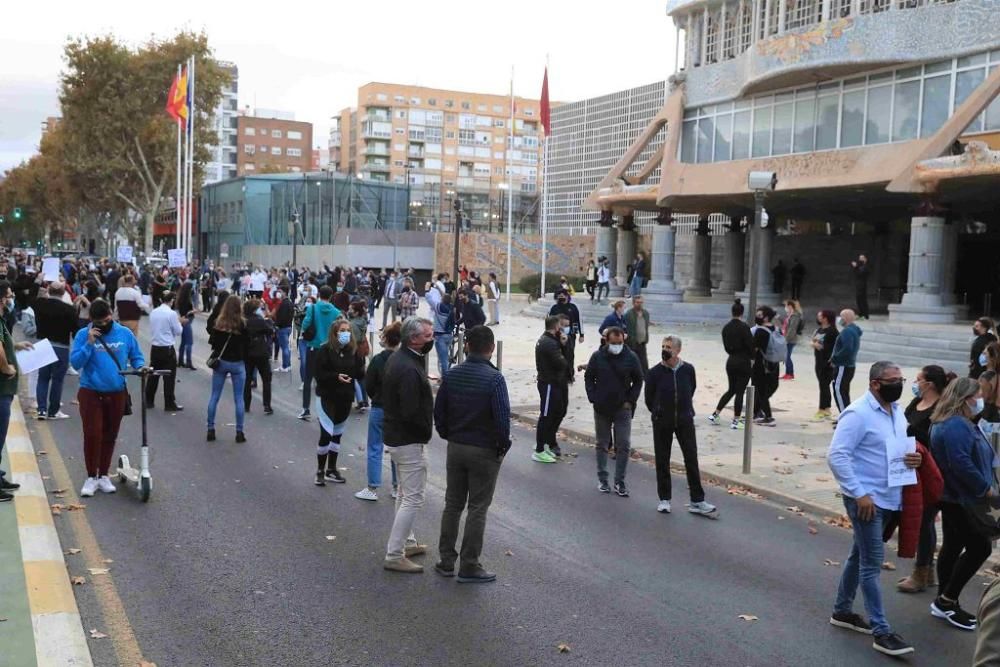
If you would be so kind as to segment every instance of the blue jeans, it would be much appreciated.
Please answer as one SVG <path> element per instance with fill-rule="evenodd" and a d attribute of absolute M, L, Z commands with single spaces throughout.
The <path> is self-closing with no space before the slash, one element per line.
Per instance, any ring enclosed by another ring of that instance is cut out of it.
<path fill-rule="evenodd" d="M 880 586 L 881 567 L 884 559 L 883 523 L 894 513 L 876 506 L 874 517 L 869 521 L 859 520 L 857 500 L 844 496 L 843 501 L 853 527 L 854 541 L 850 555 L 844 565 L 839 585 L 835 607 L 835 612 L 848 613 L 852 611 L 853 603 L 859 584 L 863 595 L 865 608 L 875 636 L 884 636 L 892 631 L 885 617 Z"/>
<path fill-rule="evenodd" d="M 306 371 L 307 367 L 308 343 L 305 339 L 300 336 L 298 340 L 297 348 L 298 352 L 300 381 L 304 383 L 307 375 Z"/>
<path fill-rule="evenodd" d="M 6 439 L 10 419 L 13 396 L 0 396 L 0 461 L 2 461 L 2 454 Z M 6 475 L 6 471 L 0 470 L 0 480 Z"/>
<path fill-rule="evenodd" d="M 453 334 L 434 334 L 434 344 L 437 357 L 440 374 L 443 377 L 450 367 L 450 360 L 449 356 L 451 343 L 453 338 Z"/>
<path fill-rule="evenodd" d="M 291 353 L 289 341 L 292 331 L 292 327 L 285 327 L 277 329 L 277 341 L 280 351 L 281 349 L 282 365 L 282 369 L 289 369 L 291 366 Z"/>
<path fill-rule="evenodd" d="M 643 279 L 641 275 L 635 275 L 632 280 L 629 287 L 629 295 L 633 297 L 641 294 L 642 285 Z"/>
<path fill-rule="evenodd" d="M 57 357 L 57 361 L 39 369 L 36 396 L 38 414 L 54 415 L 60 411 L 61 403 L 61 397 L 64 381 L 69 365 L 69 348 L 53 344 L 53 349 Z"/>
<path fill-rule="evenodd" d="M 785 373 L 789 375 L 794 375 L 794 365 L 792 355 L 793 350 L 796 344 L 794 343 L 787 344 L 787 348 L 785 364 Z"/>
<path fill-rule="evenodd" d="M 190 321 L 182 327 L 181 340 L 178 355 L 178 365 L 183 366 L 188 366 L 193 365 L 192 359 L 193 345 L 193 333 L 192 324 Z"/>
<path fill-rule="evenodd" d="M 244 428 L 245 409 L 243 395 L 246 378 L 245 366 L 243 362 L 231 362 L 220 359 L 218 367 L 213 372 L 211 397 L 208 405 L 207 424 L 207 429 L 215 429 L 216 410 L 224 387 L 227 375 L 231 376 L 232 380 L 236 419 L 236 430 L 242 432 Z"/>
<path fill-rule="evenodd" d="M 384 448 L 383 435 L 383 421 L 384 415 L 383 408 L 379 406 L 372 406 L 369 412 L 367 442 L 367 482 L 369 487 L 374 488 L 380 487 L 382 479 L 382 465 Z M 391 463 L 392 487 L 397 487 L 396 464 Z"/>

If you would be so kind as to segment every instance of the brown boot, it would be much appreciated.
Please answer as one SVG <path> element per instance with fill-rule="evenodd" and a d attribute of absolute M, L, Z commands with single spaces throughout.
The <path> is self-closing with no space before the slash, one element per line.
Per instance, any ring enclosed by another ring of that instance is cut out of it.
<path fill-rule="evenodd" d="M 915 566 L 910 576 L 900 580 L 897 584 L 897 588 L 900 592 L 909 593 L 918 593 L 923 591 L 927 587 L 929 570 L 929 566 Z"/>

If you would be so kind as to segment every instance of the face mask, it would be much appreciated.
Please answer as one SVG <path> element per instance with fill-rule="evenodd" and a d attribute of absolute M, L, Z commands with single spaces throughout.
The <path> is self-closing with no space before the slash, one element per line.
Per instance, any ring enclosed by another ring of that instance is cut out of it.
<path fill-rule="evenodd" d="M 94 325 L 97 330 L 101 332 L 102 335 L 109 333 L 111 330 L 113 325 L 113 321 L 109 321 L 99 325 L 96 324 Z"/>
<path fill-rule="evenodd" d="M 341 286 L 337 286 L 335 291 L 339 293 L 343 291 L 343 289 Z"/>
<path fill-rule="evenodd" d="M 981 353 L 978 358 L 978 362 L 980 366 L 985 367 L 987 366 L 988 359 L 986 354 L 985 353 Z"/>
<path fill-rule="evenodd" d="M 420 349 L 420 353 L 424 355 L 428 354 L 432 350 L 434 346 L 434 341 L 429 341 L 424 343 Z"/>
<path fill-rule="evenodd" d="M 621 343 L 617 344 L 609 344 L 608 346 L 609 352 L 613 355 L 619 355 L 623 350 L 624 345 Z"/>
<path fill-rule="evenodd" d="M 902 394 L 903 386 L 901 382 L 900 383 L 888 384 L 880 384 L 878 393 L 884 402 L 889 403 L 894 402 L 900 398 Z"/>
<path fill-rule="evenodd" d="M 984 398 L 978 398 L 973 406 L 968 406 L 972 417 L 979 415 L 984 409 L 985 405 Z"/>
<path fill-rule="evenodd" d="M 836 321 L 837 325 L 839 328 L 843 328 L 845 325 L 845 323 L 842 317 L 838 317 Z"/>
<path fill-rule="evenodd" d="M 921 395 L 921 391 L 920 391 L 918 383 L 917 384 L 916 382 L 911 385 L 911 389 L 914 396 L 916 397 L 920 397 Z"/>
<path fill-rule="evenodd" d="M 337 337 L 338 343 L 342 346 L 349 344 L 352 335 L 350 331 L 342 331 L 337 333 Z"/>
<path fill-rule="evenodd" d="M 5 306 L 6 310 L 9 312 L 14 310 L 14 306 L 15 306 L 14 302 L 11 298 L 11 300 L 8 300 Z"/>
<path fill-rule="evenodd" d="M 756 316 L 755 319 L 755 323 L 758 325 L 763 325 L 764 323 L 764 318 L 760 316 Z"/>
<path fill-rule="evenodd" d="M 667 362 L 674 357 L 673 356 L 672 351 L 668 350 L 662 350 L 661 356 L 662 356 L 662 361 Z"/>
<path fill-rule="evenodd" d="M 570 334 L 571 328 L 572 327 L 567 326 L 561 328 L 563 334 L 567 336 Z"/>

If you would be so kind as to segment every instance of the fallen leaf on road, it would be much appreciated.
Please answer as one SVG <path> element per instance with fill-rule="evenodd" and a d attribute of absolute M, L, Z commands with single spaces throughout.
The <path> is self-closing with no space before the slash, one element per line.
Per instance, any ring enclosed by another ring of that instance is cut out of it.
<path fill-rule="evenodd" d="M 90 638 L 97 639 L 101 639 L 106 638 L 109 636 L 100 632 L 96 629 L 91 629 L 90 634 Z"/>
<path fill-rule="evenodd" d="M 110 570 L 107 568 L 88 568 L 88 572 L 92 575 L 103 575 L 108 574 Z"/>
<path fill-rule="evenodd" d="M 571 647 L 568 644 L 562 643 L 557 646 L 558 653 L 568 653 L 571 651 Z"/>
<path fill-rule="evenodd" d="M 511 550 L 507 550 L 505 553 L 506 556 L 514 556 L 514 554 Z"/>
<path fill-rule="evenodd" d="M 796 513 L 802 512 L 801 508 L 797 506 L 790 506 L 785 508 L 787 509 L 786 510 L 791 512 Z"/>
<path fill-rule="evenodd" d="M 55 489 L 50 492 L 54 495 L 61 495 L 66 493 L 66 489 Z"/>
<path fill-rule="evenodd" d="M 778 466 L 774 466 L 774 472 L 783 475 L 789 475 L 793 474 L 793 469 L 787 466 L 782 467 Z"/>
<path fill-rule="evenodd" d="M 65 506 L 60 504 L 52 504 L 51 507 L 51 511 L 53 515 L 60 515 Z"/>
<path fill-rule="evenodd" d="M 66 555 L 76 555 L 80 553 L 81 553 L 81 549 L 77 548 L 69 548 L 63 553 Z"/>
<path fill-rule="evenodd" d="M 86 505 L 74 503 L 71 503 L 64 508 L 68 511 L 73 511 L 82 510 L 86 509 Z"/>
<path fill-rule="evenodd" d="M 852 525 L 850 519 L 845 515 L 840 515 L 839 517 L 833 518 L 825 518 L 823 523 L 833 526 L 848 529 L 852 529 Z"/>
<path fill-rule="evenodd" d="M 809 526 L 808 528 L 808 532 L 813 535 L 815 535 L 819 532 L 817 528 L 813 526 Z"/>
<path fill-rule="evenodd" d="M 81 586 L 87 583 L 85 577 L 79 576 L 75 576 L 71 578 L 72 585 Z"/>
<path fill-rule="evenodd" d="M 895 563 L 888 561 L 882 563 L 882 569 L 891 571 L 895 571 L 897 569 Z"/>
<path fill-rule="evenodd" d="M 36 453 L 37 456 L 46 456 L 47 454 L 47 452 L 43 450 Z"/>
<path fill-rule="evenodd" d="M 760 620 L 757 616 L 749 614 L 741 614 L 737 617 L 744 621 L 750 622 Z"/>
<path fill-rule="evenodd" d="M 140 661 L 138 667 L 157 667 L 156 663 L 151 662 L 147 661 Z"/>
<path fill-rule="evenodd" d="M 817 482 L 818 481 L 824 482 L 831 481 L 831 479 L 829 476 L 821 475 L 815 478 Z"/>
<path fill-rule="evenodd" d="M 824 565 L 827 566 L 838 566 L 841 564 L 839 561 L 835 561 L 830 559 L 825 559 L 824 561 Z"/>
<path fill-rule="evenodd" d="M 327 535 L 326 538 L 327 541 L 334 541 L 336 538 L 336 536 L 332 535 Z"/>

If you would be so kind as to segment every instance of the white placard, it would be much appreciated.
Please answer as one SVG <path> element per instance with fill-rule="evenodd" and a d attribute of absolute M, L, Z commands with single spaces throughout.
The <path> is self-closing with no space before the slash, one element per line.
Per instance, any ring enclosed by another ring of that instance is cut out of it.
<path fill-rule="evenodd" d="M 59 259 L 54 257 L 43 258 L 42 274 L 43 272 L 43 280 L 51 282 L 59 280 L 60 274 L 60 268 Z"/>
<path fill-rule="evenodd" d="M 152 299 L 151 295 L 141 295 L 141 298 L 143 302 L 147 307 L 151 308 L 152 306 Z"/>
<path fill-rule="evenodd" d="M 19 369 L 22 374 L 28 374 L 45 366 L 55 363 L 58 359 L 49 340 L 47 339 L 41 339 L 33 344 L 33 349 L 18 351 L 16 353 L 16 357 Z"/>
<path fill-rule="evenodd" d="M 117 261 L 121 263 L 133 263 L 133 248 L 130 246 L 119 246 L 117 250 Z"/>
<path fill-rule="evenodd" d="M 915 437 L 902 436 L 888 441 L 886 447 L 888 466 L 888 487 L 895 487 L 917 484 L 917 476 L 916 469 L 910 468 L 905 465 L 904 455 L 917 452 Z"/>
<path fill-rule="evenodd" d="M 176 249 L 168 249 L 168 268 L 175 268 L 184 267 L 186 264 L 186 252 L 183 248 Z"/>

